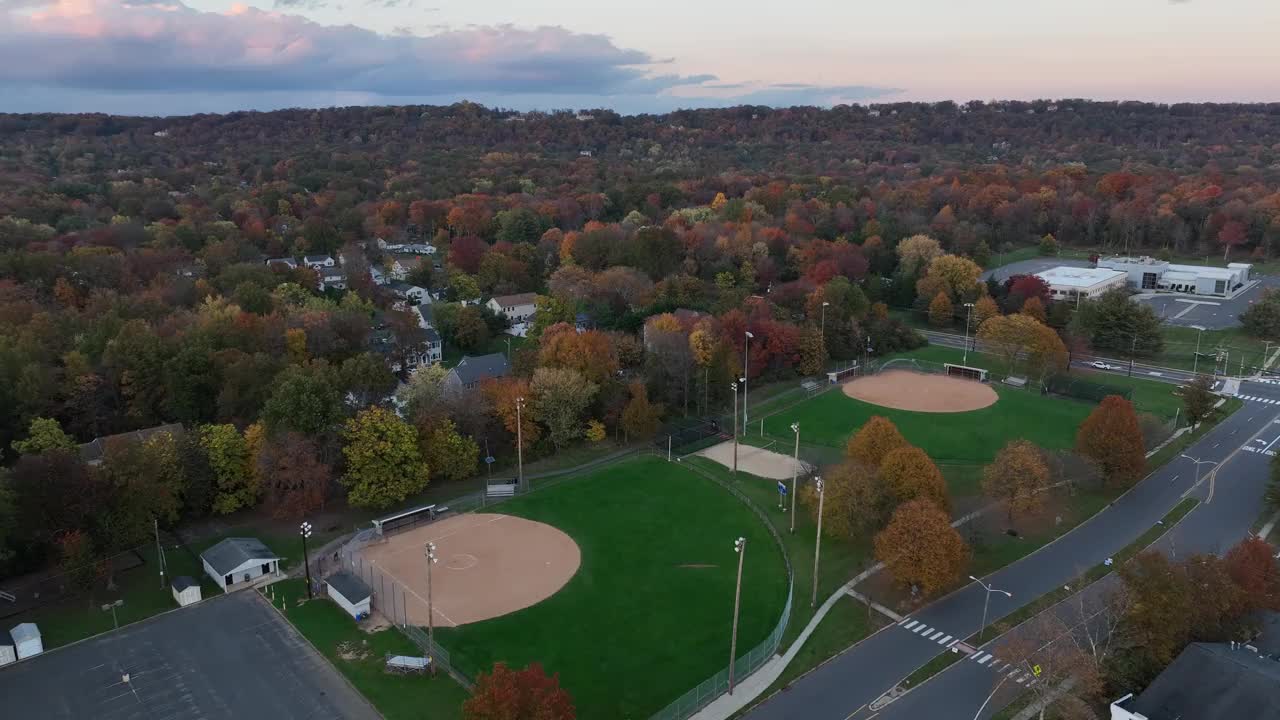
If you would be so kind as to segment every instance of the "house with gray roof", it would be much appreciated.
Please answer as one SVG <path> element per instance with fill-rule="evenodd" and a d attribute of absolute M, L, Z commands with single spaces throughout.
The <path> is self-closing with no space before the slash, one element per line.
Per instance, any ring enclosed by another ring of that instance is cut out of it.
<path fill-rule="evenodd" d="M 133 442 L 144 442 L 162 433 L 170 434 L 176 440 L 181 439 L 185 431 L 183 425 L 179 423 L 172 423 L 109 436 L 98 437 L 87 443 L 78 445 L 78 452 L 82 461 L 90 465 L 101 465 L 105 457 L 108 447 L 116 443 Z"/>
<path fill-rule="evenodd" d="M 329 576 L 326 581 L 326 594 L 347 613 L 357 620 L 362 619 L 369 616 L 371 608 L 371 590 L 365 582 L 350 572 L 342 571 Z"/>
<path fill-rule="evenodd" d="M 206 574 L 225 592 L 251 587 L 281 576 L 279 565 L 281 558 L 256 538 L 226 538 L 203 552 L 200 556 Z"/>
<path fill-rule="evenodd" d="M 475 389 L 485 379 L 504 377 L 509 374 L 510 370 L 507 358 L 501 353 L 493 353 L 488 355 L 476 356 L 464 356 L 457 366 L 451 369 L 444 379 L 443 385 L 446 390 L 457 392 Z"/>
<path fill-rule="evenodd" d="M 1280 717 L 1280 662 L 1259 652 L 1251 646 L 1237 643 L 1192 643 L 1139 695 L 1130 694 L 1112 703 L 1110 708 L 1112 720 L 1229 720 Z"/>

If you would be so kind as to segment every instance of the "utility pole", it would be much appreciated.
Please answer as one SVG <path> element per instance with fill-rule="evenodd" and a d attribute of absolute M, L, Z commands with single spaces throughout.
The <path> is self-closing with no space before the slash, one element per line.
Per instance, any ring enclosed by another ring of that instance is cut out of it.
<path fill-rule="evenodd" d="M 432 590 L 432 565 L 438 561 L 435 553 L 436 547 L 434 543 L 428 542 L 425 547 L 426 563 L 427 589 L 428 617 L 428 653 L 430 661 L 431 673 L 436 673 L 436 665 L 434 657 L 434 616 Z"/>
<path fill-rule="evenodd" d="M 791 423 L 791 428 L 795 436 L 795 448 L 793 462 L 793 474 L 791 486 L 791 521 L 790 532 L 794 535 L 795 529 L 797 478 L 799 465 L 798 458 L 799 436 L 799 422 Z"/>
<path fill-rule="evenodd" d="M 962 363 L 967 365 L 967 356 L 969 349 L 969 334 L 972 311 L 975 303 L 967 302 L 963 304 L 967 308 L 966 315 L 964 349 L 964 353 Z"/>
<path fill-rule="evenodd" d="M 825 312 L 830 303 L 828 301 L 824 301 L 821 306 L 821 314 L 820 337 L 825 350 Z"/>
<path fill-rule="evenodd" d="M 524 401 L 524 397 L 518 397 L 516 401 L 517 421 L 517 438 L 518 468 L 517 487 L 524 489 L 523 467 L 522 456 L 522 408 Z"/>
<path fill-rule="evenodd" d="M 1198 366 L 1198 358 L 1200 353 L 1201 343 L 1201 337 L 1205 328 L 1202 326 L 1194 326 L 1198 331 L 1196 349 L 1193 361 L 1193 374 L 1196 374 Z"/>
<path fill-rule="evenodd" d="M 1132 377 L 1134 368 L 1134 364 L 1136 356 L 1136 348 L 1137 334 L 1135 330 L 1131 346 L 1131 358 L 1128 376 Z"/>
<path fill-rule="evenodd" d="M 300 524 L 300 534 L 302 538 L 304 561 L 306 572 L 307 589 L 308 599 L 313 599 L 312 581 L 309 566 L 309 557 L 307 543 L 307 539 L 312 535 L 312 526 L 309 522 L 305 521 Z"/>
<path fill-rule="evenodd" d="M 734 382 L 731 385 L 733 396 L 734 408 L 733 431 L 733 462 L 732 471 L 736 478 L 738 466 L 738 427 L 737 423 L 738 403 L 738 397 L 737 393 L 738 387 L 738 383 Z"/>
<path fill-rule="evenodd" d="M 165 585 L 166 565 L 166 561 L 163 549 L 158 532 L 158 520 L 153 517 L 153 529 L 155 536 L 159 569 L 160 587 L 163 591 Z"/>
<path fill-rule="evenodd" d="M 743 389 L 743 435 L 747 433 L 748 414 L 747 401 L 748 380 L 749 374 L 748 370 L 749 358 L 749 341 L 754 337 L 752 333 L 748 331 L 745 333 L 744 356 Z"/>
<path fill-rule="evenodd" d="M 739 557 L 735 595 L 732 629 L 730 659 L 728 673 L 728 694 L 732 695 L 735 683 L 736 647 L 740 604 L 741 584 L 745 553 L 746 541 L 744 537 L 739 537 L 735 543 L 734 548 Z"/>
<path fill-rule="evenodd" d="M 820 550 L 824 499 L 825 497 L 823 479 L 820 476 L 815 478 L 816 487 L 819 494 L 819 507 L 815 545 L 815 553 L 812 594 L 811 597 L 811 607 L 816 607 L 816 600 L 818 584 Z"/>

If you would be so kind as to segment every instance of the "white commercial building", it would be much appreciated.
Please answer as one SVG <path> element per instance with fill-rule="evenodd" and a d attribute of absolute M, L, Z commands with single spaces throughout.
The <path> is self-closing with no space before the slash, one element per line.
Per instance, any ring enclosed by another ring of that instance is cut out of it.
<path fill-rule="evenodd" d="M 1231 263 L 1225 268 L 1176 264 L 1145 256 L 1101 258 L 1097 263 L 1097 267 L 1123 272 L 1127 277 L 1128 285 L 1143 293 L 1168 292 L 1221 297 L 1232 297 L 1249 283 L 1252 265 L 1245 263 Z"/>
<path fill-rule="evenodd" d="M 1084 268 L 1060 266 L 1035 274 L 1049 286 L 1052 300 L 1063 300 L 1074 302 L 1081 298 L 1095 298 L 1109 290 L 1126 287 L 1126 274 L 1118 271 L 1098 268 Z"/>

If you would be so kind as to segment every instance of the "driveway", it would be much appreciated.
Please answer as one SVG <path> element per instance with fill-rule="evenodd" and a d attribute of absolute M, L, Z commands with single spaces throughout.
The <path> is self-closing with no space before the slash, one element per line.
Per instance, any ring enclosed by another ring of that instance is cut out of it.
<path fill-rule="evenodd" d="M 6 717 L 54 720 L 173 720 L 267 718 L 274 720 L 379 720 L 380 716 L 309 644 L 254 591 L 243 591 L 209 599 L 188 608 L 176 610 L 98 637 L 59 648 L 0 670 L 0 692 Z"/>

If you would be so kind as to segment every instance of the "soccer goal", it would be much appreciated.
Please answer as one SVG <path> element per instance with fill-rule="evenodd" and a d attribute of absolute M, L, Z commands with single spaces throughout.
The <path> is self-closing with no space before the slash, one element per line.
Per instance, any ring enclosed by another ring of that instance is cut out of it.
<path fill-rule="evenodd" d="M 974 367 L 947 363 L 944 366 L 948 376 L 984 382 L 988 381 L 988 370 Z"/>

